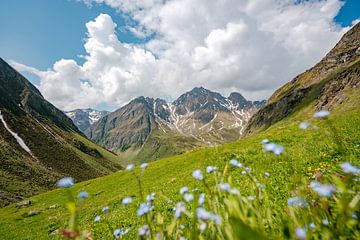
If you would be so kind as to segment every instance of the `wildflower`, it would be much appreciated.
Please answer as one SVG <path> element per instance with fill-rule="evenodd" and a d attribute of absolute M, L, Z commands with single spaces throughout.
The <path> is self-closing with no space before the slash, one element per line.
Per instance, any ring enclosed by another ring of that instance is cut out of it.
<path fill-rule="evenodd" d="M 227 183 L 221 183 L 219 186 L 219 187 L 221 190 L 229 192 L 231 188 L 229 184 Z"/>
<path fill-rule="evenodd" d="M 206 172 L 209 173 L 211 173 L 218 170 L 220 168 L 213 166 L 207 166 L 206 168 Z"/>
<path fill-rule="evenodd" d="M 103 213 L 107 213 L 109 211 L 109 207 L 107 206 L 103 208 L 102 211 Z"/>
<path fill-rule="evenodd" d="M 207 227 L 207 224 L 204 222 L 202 222 L 199 227 L 199 228 L 201 232 L 205 231 Z"/>
<path fill-rule="evenodd" d="M 143 171 L 148 167 L 148 163 L 144 163 L 140 165 L 140 167 Z"/>
<path fill-rule="evenodd" d="M 310 184 L 310 186 L 313 190 L 314 191 L 321 197 L 329 197 L 333 195 L 336 191 L 336 187 L 332 185 L 328 184 L 322 184 L 316 181 L 312 181 Z"/>
<path fill-rule="evenodd" d="M 204 204 L 205 200 L 205 194 L 203 193 L 201 193 L 198 200 L 198 205 L 201 206 Z"/>
<path fill-rule="evenodd" d="M 153 193 L 150 193 L 152 194 L 147 195 L 146 200 L 148 202 L 156 200 L 155 199 L 155 195 L 157 194 Z"/>
<path fill-rule="evenodd" d="M 233 188 L 229 190 L 229 193 L 235 195 L 240 195 L 240 193 L 238 189 Z"/>
<path fill-rule="evenodd" d="M 328 111 L 323 110 L 315 113 L 314 113 L 313 117 L 319 119 L 328 117 L 330 114 L 330 112 Z"/>
<path fill-rule="evenodd" d="M 149 202 L 145 203 L 141 203 L 137 211 L 138 216 L 140 217 L 150 212 L 153 208 Z"/>
<path fill-rule="evenodd" d="M 344 172 L 349 174 L 358 175 L 360 174 L 360 168 L 359 168 L 348 162 L 344 162 L 346 163 L 342 163 L 340 166 Z"/>
<path fill-rule="evenodd" d="M 204 178 L 202 171 L 199 169 L 197 169 L 193 171 L 192 176 L 197 180 L 203 180 Z"/>
<path fill-rule="evenodd" d="M 115 238 L 116 239 L 117 239 L 121 236 L 123 236 L 127 234 L 130 230 L 130 228 L 126 229 L 115 229 L 113 233 L 113 234 Z"/>
<path fill-rule="evenodd" d="M 265 172 L 264 176 L 265 174 L 265 177 L 270 177 L 270 173 L 269 172 Z"/>
<path fill-rule="evenodd" d="M 268 143 L 263 145 L 263 150 L 266 152 L 271 152 L 275 154 L 276 155 L 281 155 L 283 153 L 284 149 L 284 147 L 275 143 Z"/>
<path fill-rule="evenodd" d="M 303 240 L 307 239 L 306 238 L 306 234 L 307 232 L 306 228 L 297 227 L 295 230 L 295 234 L 296 238 Z"/>
<path fill-rule="evenodd" d="M 194 197 L 193 194 L 189 193 L 185 193 L 184 195 L 184 199 L 186 202 L 190 202 L 193 201 Z"/>
<path fill-rule="evenodd" d="M 77 195 L 78 200 L 79 199 L 84 199 L 89 197 L 89 194 L 87 192 L 83 191 L 81 192 Z"/>
<path fill-rule="evenodd" d="M 135 166 L 135 164 L 130 164 L 126 166 L 126 170 L 128 171 L 132 171 Z"/>
<path fill-rule="evenodd" d="M 179 192 L 180 192 L 181 196 L 182 195 L 187 192 L 189 191 L 188 187 L 185 186 L 181 188 Z"/>
<path fill-rule="evenodd" d="M 322 223 L 324 226 L 328 226 L 329 224 L 329 223 L 328 219 L 324 219 L 323 218 Z"/>
<path fill-rule="evenodd" d="M 242 167 L 242 163 L 239 162 L 235 159 L 233 159 L 229 161 L 230 165 L 240 168 Z"/>
<path fill-rule="evenodd" d="M 300 122 L 299 128 L 303 130 L 305 130 L 310 126 L 310 122 L 302 122 L 301 124 Z"/>
<path fill-rule="evenodd" d="M 196 211 L 196 215 L 199 220 L 204 220 L 202 221 L 209 220 L 211 217 L 211 213 L 207 211 L 203 208 L 197 208 Z"/>
<path fill-rule="evenodd" d="M 242 173 L 242 175 L 246 175 L 246 171 L 244 170 L 240 173 Z"/>
<path fill-rule="evenodd" d="M 181 213 L 186 211 L 186 207 L 184 202 L 179 202 L 174 209 L 175 212 L 174 215 L 176 218 L 180 218 L 181 217 Z"/>
<path fill-rule="evenodd" d="M 94 222 L 100 222 L 101 218 L 100 220 L 100 216 L 96 216 L 94 219 Z"/>
<path fill-rule="evenodd" d="M 150 229 L 148 225 L 143 225 L 142 227 L 138 229 L 138 235 L 141 236 L 149 236 L 150 234 Z"/>
<path fill-rule="evenodd" d="M 313 222 L 309 224 L 310 229 L 315 229 L 315 224 Z"/>
<path fill-rule="evenodd" d="M 265 184 L 261 183 L 256 183 L 257 187 L 265 189 L 266 188 Z"/>
<path fill-rule="evenodd" d="M 261 144 L 266 144 L 270 142 L 268 139 L 263 139 L 261 142 Z"/>
<path fill-rule="evenodd" d="M 358 219 L 358 217 L 356 213 L 352 213 L 352 218 L 354 219 Z"/>
<path fill-rule="evenodd" d="M 74 179 L 70 177 L 66 177 L 61 179 L 57 182 L 57 186 L 60 188 L 69 188 L 73 186 L 74 184 Z"/>
<path fill-rule="evenodd" d="M 211 220 L 217 225 L 221 225 L 222 223 L 222 219 L 219 215 L 213 214 L 212 213 Z"/>
<path fill-rule="evenodd" d="M 307 207 L 308 205 L 305 199 L 302 198 L 298 196 L 294 196 L 296 197 L 289 198 L 288 201 L 288 206 L 291 207 L 295 207 L 300 208 Z"/>
<path fill-rule="evenodd" d="M 122 199 L 122 204 L 125 206 L 132 203 L 132 198 L 130 197 L 126 197 Z"/>
<path fill-rule="evenodd" d="M 251 201 L 255 200 L 255 197 L 253 196 L 249 196 L 248 195 L 247 200 Z"/>
<path fill-rule="evenodd" d="M 171 204 L 174 202 L 172 200 L 167 200 L 169 201 L 166 203 Z"/>
<path fill-rule="evenodd" d="M 244 169 L 247 170 L 245 171 L 251 172 L 252 168 L 248 167 Z"/>

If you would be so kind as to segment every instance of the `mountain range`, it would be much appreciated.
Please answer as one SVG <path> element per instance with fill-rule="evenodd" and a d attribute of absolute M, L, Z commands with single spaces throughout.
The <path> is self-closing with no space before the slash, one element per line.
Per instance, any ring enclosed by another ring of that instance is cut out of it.
<path fill-rule="evenodd" d="M 87 137 L 96 143 L 129 159 L 133 159 L 142 162 L 181 153 L 202 146 L 214 146 L 223 143 L 238 140 L 242 134 L 249 119 L 266 101 L 248 101 L 240 94 L 235 92 L 231 93 L 229 97 L 225 97 L 218 93 L 206 89 L 202 87 L 197 87 L 183 94 L 172 103 L 168 103 L 164 100 L 158 98 L 138 97 L 116 111 L 101 118 L 84 131 Z M 73 122 L 77 123 L 77 119 Z"/>
<path fill-rule="evenodd" d="M 90 109 L 77 109 L 70 111 L 66 111 L 64 112 L 73 122 L 78 128 L 79 130 L 83 132 L 96 122 L 102 117 L 110 113 L 107 111 L 100 111 L 92 109 L 88 108 Z"/>

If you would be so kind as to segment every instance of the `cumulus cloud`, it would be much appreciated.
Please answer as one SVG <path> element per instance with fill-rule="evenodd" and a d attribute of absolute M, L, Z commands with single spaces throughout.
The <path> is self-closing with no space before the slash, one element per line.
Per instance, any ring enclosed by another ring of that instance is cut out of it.
<path fill-rule="evenodd" d="M 61 59 L 55 63 L 51 69 L 42 71 L 14 62 L 13 64 L 18 70 L 29 71 L 41 78 L 39 87 L 44 96 L 60 108 L 68 110 L 75 108 L 93 107 L 103 103 L 119 107 L 133 98 L 142 95 L 153 97 L 174 98 L 195 86 L 203 86 L 227 94 L 237 90 L 250 99 L 265 99 L 277 88 L 297 74 L 312 66 L 328 52 L 348 29 L 335 24 L 334 19 L 343 4 L 340 0 L 312 0 L 304 1 L 282 0 L 226 0 L 220 1 L 198 0 L 83 0 L 87 5 L 96 4 L 106 4 L 116 9 L 136 22 L 137 26 L 126 26 L 128 30 L 139 37 L 154 36 L 146 44 L 140 45 L 123 43 L 117 36 L 117 25 L 108 14 L 101 14 L 95 19 L 87 23 L 87 36 L 84 46 L 86 51 L 85 62 L 81 65 L 72 60 Z"/>

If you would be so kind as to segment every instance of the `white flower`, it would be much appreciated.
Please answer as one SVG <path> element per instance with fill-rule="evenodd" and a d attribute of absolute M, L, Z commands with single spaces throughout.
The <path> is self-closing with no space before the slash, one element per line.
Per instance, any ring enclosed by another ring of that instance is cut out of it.
<path fill-rule="evenodd" d="M 109 207 L 107 206 L 103 208 L 102 211 L 103 213 L 107 213 L 109 211 Z"/>
<path fill-rule="evenodd" d="M 207 166 L 206 168 L 206 172 L 209 173 L 211 173 L 218 170 L 220 168 L 213 166 Z"/>
<path fill-rule="evenodd" d="M 141 203 L 137 211 L 137 215 L 140 217 L 150 212 L 153 208 L 149 202 L 145 203 Z"/>
<path fill-rule="evenodd" d="M 305 199 L 302 198 L 298 196 L 294 196 L 296 197 L 289 198 L 288 201 L 288 206 L 291 207 L 295 207 L 300 208 L 307 207 L 308 205 Z"/>
<path fill-rule="evenodd" d="M 94 222 L 100 222 L 100 216 L 96 216 L 94 219 Z"/>
<path fill-rule="evenodd" d="M 309 224 L 310 229 L 315 229 L 315 224 L 313 222 Z"/>
<path fill-rule="evenodd" d="M 132 171 L 135 166 L 135 164 L 130 164 L 126 166 L 126 170 L 128 171 Z"/>
<path fill-rule="evenodd" d="M 132 203 L 132 198 L 130 197 L 126 197 L 122 199 L 122 203 L 124 206 Z"/>
<path fill-rule="evenodd" d="M 264 176 L 265 174 L 265 177 L 270 177 L 270 173 L 269 172 L 265 172 Z"/>
<path fill-rule="evenodd" d="M 310 122 L 302 122 L 301 124 L 300 122 L 299 128 L 303 130 L 305 130 L 310 126 Z"/>
<path fill-rule="evenodd" d="M 336 191 L 336 187 L 332 185 L 328 184 L 322 184 L 316 181 L 312 181 L 309 186 L 321 197 L 329 197 L 333 195 Z"/>
<path fill-rule="evenodd" d="M 181 213 L 186 211 L 186 206 L 184 202 L 179 202 L 174 209 L 175 212 L 174 215 L 176 218 L 180 218 L 181 217 Z"/>
<path fill-rule="evenodd" d="M 198 200 L 198 205 L 201 206 L 204 204 L 205 200 L 205 194 L 203 193 L 201 193 Z"/>
<path fill-rule="evenodd" d="M 140 167 L 143 171 L 148 167 L 148 163 L 144 163 L 140 165 Z"/>
<path fill-rule="evenodd" d="M 74 184 L 74 179 L 70 177 L 66 177 L 61 179 L 57 182 L 57 186 L 60 188 L 69 188 L 73 186 Z"/>
<path fill-rule="evenodd" d="M 246 171 L 244 169 L 241 173 L 243 174 L 241 175 L 245 175 L 246 173 Z"/>
<path fill-rule="evenodd" d="M 184 199 L 186 202 L 190 202 L 193 201 L 194 197 L 193 194 L 189 193 L 185 193 L 184 195 Z"/>
<path fill-rule="evenodd" d="M 240 195 L 240 193 L 238 189 L 233 188 L 229 190 L 229 194 L 230 193 L 234 195 Z"/>
<path fill-rule="evenodd" d="M 157 194 L 153 193 L 150 193 L 152 194 L 147 195 L 146 200 L 148 202 L 156 200 L 155 199 L 155 195 Z"/>
<path fill-rule="evenodd" d="M 197 208 L 196 211 L 196 215 L 199 220 L 201 220 L 205 221 L 210 219 L 211 217 L 211 213 L 207 211 L 203 208 Z"/>
<path fill-rule="evenodd" d="M 185 186 L 181 188 L 179 192 L 181 195 L 182 195 L 187 192 L 189 191 L 188 187 Z"/>
<path fill-rule="evenodd" d="M 295 229 L 295 234 L 296 238 L 303 240 L 307 239 L 306 238 L 306 234 L 307 232 L 306 228 L 302 228 L 298 227 Z"/>
<path fill-rule="evenodd" d="M 261 142 L 261 144 L 266 144 L 270 142 L 268 139 L 263 139 Z"/>
<path fill-rule="evenodd" d="M 167 200 L 169 201 L 166 203 L 171 204 L 174 202 L 172 200 Z"/>
<path fill-rule="evenodd" d="M 251 172 L 252 168 L 248 167 L 244 169 L 247 170 L 245 171 Z"/>
<path fill-rule="evenodd" d="M 150 229 L 148 225 L 143 225 L 142 227 L 138 229 L 138 235 L 141 236 L 149 236 L 150 234 Z"/>
<path fill-rule="evenodd" d="M 330 112 L 328 111 L 323 110 L 315 113 L 314 113 L 313 117 L 316 118 L 318 118 L 319 119 L 328 117 L 330 114 Z"/>
<path fill-rule="evenodd" d="M 340 166 L 344 172 L 348 174 L 359 175 L 360 173 L 360 169 L 356 166 L 355 166 L 352 164 L 348 162 L 344 162 L 346 163 L 342 163 Z"/>
<path fill-rule="evenodd" d="M 192 176 L 197 180 L 203 180 L 204 178 L 202 171 L 199 169 L 197 169 L 193 171 Z"/>
<path fill-rule="evenodd" d="M 281 155 L 283 153 L 284 149 L 284 147 L 275 143 L 268 143 L 263 145 L 263 150 L 266 152 L 271 152 L 275 154 L 276 155 Z"/>

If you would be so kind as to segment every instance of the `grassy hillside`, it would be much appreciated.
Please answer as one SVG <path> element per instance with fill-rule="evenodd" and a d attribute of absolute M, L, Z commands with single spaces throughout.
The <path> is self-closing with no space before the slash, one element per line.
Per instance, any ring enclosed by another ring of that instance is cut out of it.
<path fill-rule="evenodd" d="M 299 129 L 300 122 L 311 119 L 315 106 L 315 102 L 299 107 L 296 112 L 271 127 L 265 131 L 234 143 L 212 148 L 206 148 L 178 156 L 162 159 L 150 164 L 141 177 L 144 194 L 154 192 L 158 195 L 155 204 L 155 209 L 163 214 L 165 223 L 169 224 L 173 218 L 173 206 L 183 198 L 178 194 L 180 187 L 187 186 L 191 189 L 198 188 L 205 191 L 202 183 L 194 180 L 191 176 L 192 171 L 199 168 L 203 170 L 209 165 L 218 166 L 221 170 L 226 168 L 224 181 L 230 182 L 232 186 L 236 187 L 244 197 L 257 194 L 254 185 L 254 179 L 266 185 L 266 204 L 256 203 L 252 204 L 245 200 L 249 205 L 255 207 L 240 222 L 245 225 L 236 225 L 240 232 L 251 239 L 262 239 L 253 237 L 258 234 L 246 226 L 256 226 L 257 222 L 250 222 L 254 219 L 267 219 L 261 230 L 267 234 L 267 238 L 294 238 L 293 230 L 283 228 L 290 220 L 285 217 L 292 213 L 288 211 L 287 202 L 288 198 L 299 192 L 304 192 L 303 186 L 305 181 L 313 180 L 320 171 L 324 178 L 329 180 L 334 173 L 342 175 L 339 164 L 345 161 L 351 162 L 356 165 L 360 166 L 360 94 L 358 89 L 347 89 L 348 100 L 332 110 L 329 120 L 312 120 L 312 127 L 306 130 Z M 140 201 L 137 182 L 132 173 L 127 171 L 121 171 L 111 175 L 77 184 L 71 190 L 75 195 L 81 191 L 87 191 L 91 196 L 82 203 L 80 214 L 80 227 L 92 232 L 95 239 L 112 239 L 112 234 L 108 227 L 113 228 L 130 227 L 129 238 L 134 238 L 138 228 L 147 221 L 143 218 L 138 218 L 136 211 Z M 32 205 L 21 207 L 13 205 L 0 209 L 0 239 L 59 239 L 58 235 L 49 234 L 62 226 L 66 226 L 69 215 L 65 206 L 67 198 L 65 189 L 59 189 L 30 198 Z M 260 142 L 264 137 L 285 147 L 284 154 L 277 156 L 263 152 Z M 243 163 L 244 167 L 251 167 L 251 178 L 248 174 L 242 175 L 242 169 L 232 168 L 226 164 L 234 158 Z M 331 239 L 334 233 L 329 228 L 322 226 L 320 235 L 313 237 L 315 239 L 323 238 Z M 121 199 L 126 196 L 133 196 L 134 203 L 125 207 L 121 205 Z M 233 219 L 229 218 L 224 224 L 224 233 L 228 232 L 230 227 Z M 106 206 L 110 206 L 110 212 L 106 214 L 101 214 L 101 209 Z M 355 181 L 352 189 L 356 193 L 359 189 L 359 183 Z M 97 215 L 101 215 L 102 221 L 96 224 L 93 220 Z M 214 178 L 208 177 L 208 186 L 214 186 Z M 335 213 L 329 217 L 330 224 L 334 224 L 332 220 L 339 216 Z M 355 201 L 355 210 L 359 208 L 359 204 Z M 109 225 L 105 224 L 104 218 L 108 218 Z M 207 239 L 211 238 L 204 235 L 199 239 Z M 335 142 L 341 141 L 342 149 Z M 265 171 L 269 173 L 270 177 L 264 176 Z M 172 204 L 167 203 L 169 199 L 174 200 Z M 142 173 L 136 168 L 137 175 Z M 184 223 L 185 227 L 190 227 Z"/>

